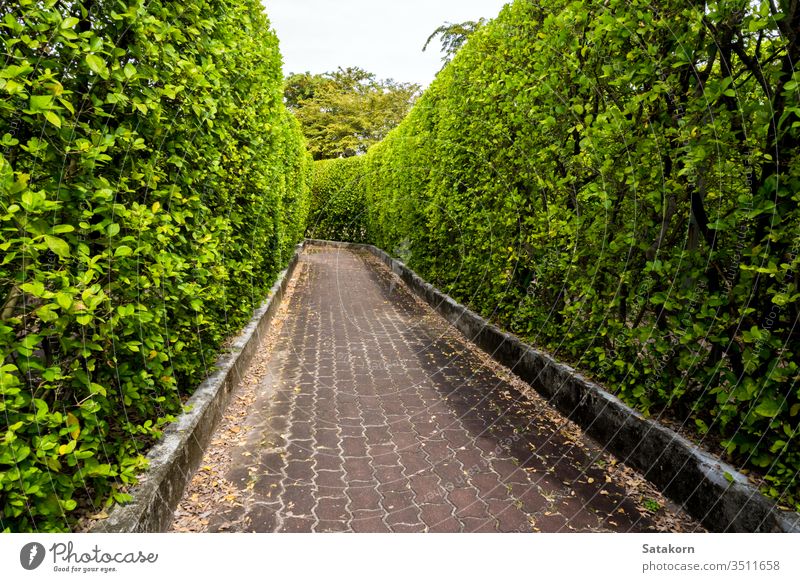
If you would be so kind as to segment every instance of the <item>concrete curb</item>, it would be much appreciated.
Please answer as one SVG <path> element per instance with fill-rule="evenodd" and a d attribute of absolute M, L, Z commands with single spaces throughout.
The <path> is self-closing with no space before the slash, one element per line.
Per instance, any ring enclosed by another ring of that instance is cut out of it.
<path fill-rule="evenodd" d="M 559 363 L 551 356 L 524 343 L 518 338 L 499 329 L 426 282 L 403 264 L 375 246 L 331 241 L 307 240 L 308 244 L 368 250 L 403 280 L 413 292 L 422 298 L 472 342 L 529 384 L 563 414 L 575 422 L 604 447 L 624 462 L 640 471 L 670 498 L 681 505 L 707 528 L 715 532 L 785 532 L 800 533 L 800 514 L 779 509 L 734 468 L 663 425 L 644 417 L 597 384 L 585 378 L 572 368 Z"/>
<path fill-rule="evenodd" d="M 281 302 L 304 243 L 300 243 L 287 267 L 279 276 L 268 297 L 236 339 L 228 352 L 217 360 L 214 371 L 196 390 L 186 405 L 188 409 L 167 427 L 160 442 L 153 447 L 147 456 L 150 462 L 149 468 L 132 492 L 133 500 L 127 504 L 114 507 L 108 518 L 100 522 L 91 529 L 91 533 L 144 533 L 168 531 L 176 508 L 201 461 L 209 441 L 228 404 L 232 391 L 244 375 L 257 349 Z"/>

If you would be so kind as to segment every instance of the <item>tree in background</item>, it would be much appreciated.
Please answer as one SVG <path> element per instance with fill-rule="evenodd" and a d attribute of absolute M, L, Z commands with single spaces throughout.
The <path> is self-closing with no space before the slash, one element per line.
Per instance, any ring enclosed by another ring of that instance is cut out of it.
<path fill-rule="evenodd" d="M 285 103 L 298 119 L 308 142 L 308 147 L 315 160 L 350 157 L 363 153 L 373 144 L 380 141 L 404 119 L 420 92 L 420 86 L 412 83 L 400 83 L 390 79 L 378 80 L 375 75 L 357 67 L 340 68 L 336 71 L 314 76 L 310 73 L 294 74 L 287 77 L 284 94 Z"/>
<path fill-rule="evenodd" d="M 482 18 L 477 21 L 467 21 L 460 23 L 451 23 L 447 22 L 435 30 L 429 37 L 423 47 L 422 51 L 425 52 L 432 41 L 438 36 L 442 46 L 441 51 L 445 53 L 442 59 L 446 65 L 450 61 L 466 42 L 471 35 L 487 22 L 486 18 Z"/>

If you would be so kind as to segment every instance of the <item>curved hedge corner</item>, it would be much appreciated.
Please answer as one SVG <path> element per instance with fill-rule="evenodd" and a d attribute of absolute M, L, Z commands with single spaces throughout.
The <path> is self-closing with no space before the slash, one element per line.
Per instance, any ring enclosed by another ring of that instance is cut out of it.
<path fill-rule="evenodd" d="M 276 39 L 258 1 L 187 0 L 183 2 L 82 0 L 68 3 L 22 1 L 0 5 L 0 35 L 6 56 L 0 77 L 0 414 L 4 424 L 0 444 L 0 531 L 60 531 L 74 527 L 77 516 L 101 513 L 111 502 L 128 500 L 127 491 L 146 464 L 144 454 L 210 370 L 223 343 L 240 329 L 266 295 L 304 233 L 310 183 L 310 162 L 299 127 L 283 106 L 281 62 Z"/>
<path fill-rule="evenodd" d="M 308 221 L 307 234 L 309 238 L 346 241 L 363 243 L 369 240 L 367 225 L 367 207 L 360 182 L 363 171 L 364 156 L 321 160 L 313 162 L 313 176 L 311 194 L 311 205 Z"/>
<path fill-rule="evenodd" d="M 770 3 L 721 0 L 712 4 L 667 0 L 518 0 L 476 33 L 421 98 L 405 121 L 367 154 L 363 180 L 372 242 L 386 249 L 403 249 L 402 259 L 418 273 L 458 301 L 595 378 L 629 404 L 651 417 L 677 420 L 674 426 L 717 451 L 724 451 L 737 467 L 754 474 L 763 490 L 781 506 L 800 508 L 798 428 L 800 424 L 800 258 L 800 130 L 798 76 L 791 69 L 800 56 L 800 10 L 772 18 Z"/>

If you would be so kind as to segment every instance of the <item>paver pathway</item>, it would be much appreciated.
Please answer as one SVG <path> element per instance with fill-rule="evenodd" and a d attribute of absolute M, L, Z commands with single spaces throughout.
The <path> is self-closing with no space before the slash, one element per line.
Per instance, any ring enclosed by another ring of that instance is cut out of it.
<path fill-rule="evenodd" d="M 691 531 L 697 526 L 677 513 L 634 472 L 616 462 L 537 396 L 523 395 L 524 385 L 471 346 L 443 320 L 417 299 L 378 260 L 360 251 L 314 246 L 303 251 L 284 320 L 217 435 L 176 516 L 175 530 L 290 532 L 354 531 L 365 532 Z"/>

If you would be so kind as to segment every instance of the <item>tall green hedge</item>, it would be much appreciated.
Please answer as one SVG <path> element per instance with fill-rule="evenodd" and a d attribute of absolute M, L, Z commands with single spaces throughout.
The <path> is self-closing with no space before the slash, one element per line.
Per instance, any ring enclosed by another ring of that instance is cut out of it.
<path fill-rule="evenodd" d="M 307 234 L 309 238 L 346 241 L 363 243 L 369 240 L 367 225 L 367 207 L 360 182 L 363 172 L 363 156 L 314 161 L 313 166 L 313 174 L 310 211 L 308 219 Z"/>
<path fill-rule="evenodd" d="M 388 249 L 404 249 L 411 267 L 464 303 L 589 373 L 629 403 L 656 417 L 665 415 L 715 448 L 720 446 L 741 468 L 757 470 L 765 490 L 786 505 L 799 506 L 800 342 L 800 204 L 800 76 L 792 68 L 800 56 L 800 10 L 796 2 L 648 0 L 517 0 L 477 33 L 425 93 L 402 125 L 368 153 L 362 182 L 369 209 L 369 229 L 377 244 Z"/>
<path fill-rule="evenodd" d="M 311 166 L 298 125 L 283 107 L 281 62 L 276 38 L 258 0 L 75 0 L 20 0 L 0 5 L 0 38 L 5 53 L 0 70 L 0 483 L 0 531 L 51 531 L 72 528 L 77 516 L 100 513 L 110 501 L 121 501 L 145 464 L 143 453 L 211 369 L 223 342 L 238 330 L 265 296 L 305 229 Z"/>

